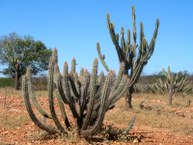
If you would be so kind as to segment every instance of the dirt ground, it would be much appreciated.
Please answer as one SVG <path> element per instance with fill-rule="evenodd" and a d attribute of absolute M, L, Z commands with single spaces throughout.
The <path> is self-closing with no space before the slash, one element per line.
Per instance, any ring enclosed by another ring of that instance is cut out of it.
<path fill-rule="evenodd" d="M 89 143 L 84 140 L 70 139 L 70 141 L 65 141 L 60 137 L 48 138 L 42 136 L 44 136 L 42 131 L 34 125 L 34 124 L 30 119 L 27 113 L 24 105 L 24 101 L 21 95 L 13 94 L 10 96 L 5 96 L 4 94 L 0 94 L 0 145 L 33 145 L 37 144 L 46 145 L 74 144 L 124 144 L 157 145 L 193 145 L 193 127 L 189 129 L 189 133 L 179 133 L 179 131 L 172 131 L 168 128 L 156 127 L 156 124 L 152 125 L 148 125 L 147 121 L 142 118 L 140 124 L 140 120 L 139 116 L 143 116 L 139 114 L 138 117 L 139 122 L 135 124 L 130 134 L 136 137 L 135 139 L 129 142 L 120 142 L 116 141 L 110 142 L 95 142 Z M 124 114 L 129 114 L 130 111 L 125 111 L 120 109 L 122 102 L 120 102 L 116 107 L 116 108 L 108 112 L 107 116 L 103 122 L 111 123 L 117 127 L 124 127 L 128 124 L 125 124 L 124 119 L 116 117 L 116 113 L 123 112 L 124 118 L 125 116 Z M 172 117 L 175 119 L 185 119 L 184 121 L 193 126 L 193 120 L 191 114 L 193 115 L 193 107 L 182 109 L 177 108 L 170 108 L 175 114 L 176 116 Z M 151 111 L 146 114 L 154 114 Z M 157 104 L 163 102 L 158 100 Z M 133 114 L 136 114 L 137 111 L 133 111 Z M 44 100 L 44 97 L 40 97 L 40 99 Z M 176 114 L 180 114 L 183 116 L 177 116 Z M 161 118 L 157 120 L 159 120 L 162 122 Z M 124 121 L 118 121 L 122 119 Z M 136 101 L 138 99 L 136 96 Z M 146 112 L 141 112 L 144 114 Z M 186 113 L 188 112 L 190 116 Z"/>

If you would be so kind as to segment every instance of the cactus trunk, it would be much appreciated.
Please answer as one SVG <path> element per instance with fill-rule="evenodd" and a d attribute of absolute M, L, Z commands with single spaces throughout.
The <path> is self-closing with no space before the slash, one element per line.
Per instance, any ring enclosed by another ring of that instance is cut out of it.
<path fill-rule="evenodd" d="M 130 88 L 129 86 L 129 88 L 125 95 L 125 109 L 129 109 L 132 108 L 132 95 L 134 90 L 132 85 Z"/>
<path fill-rule="evenodd" d="M 171 85 L 170 85 L 168 89 L 169 89 L 168 104 L 168 105 L 172 105 L 173 96 L 173 92 L 174 92 Z"/>
<path fill-rule="evenodd" d="M 169 93 L 168 100 L 168 105 L 172 106 L 170 105 L 172 105 L 173 94 L 171 93 Z"/>

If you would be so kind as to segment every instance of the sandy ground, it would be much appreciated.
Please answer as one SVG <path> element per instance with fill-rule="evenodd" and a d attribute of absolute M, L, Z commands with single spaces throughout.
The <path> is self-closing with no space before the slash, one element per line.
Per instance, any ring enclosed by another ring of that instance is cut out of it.
<path fill-rule="evenodd" d="M 36 139 L 38 138 L 37 136 L 41 134 L 41 130 L 37 128 L 34 124 L 30 119 L 27 113 L 25 108 L 23 99 L 22 97 L 10 96 L 5 100 L 5 97 L 1 96 L 0 97 L 0 145 L 32 145 L 39 144 L 44 145 L 44 144 L 48 145 L 71 144 L 89 144 L 89 143 L 82 140 L 68 142 L 64 142 L 60 137 L 54 138 L 42 138 Z M 162 129 L 154 128 L 147 126 L 139 126 L 135 125 L 131 132 L 131 135 L 137 137 L 131 142 L 109 142 L 91 143 L 94 144 L 133 144 L 156 145 L 192 145 L 193 143 L 193 136 L 187 135 L 176 135 L 172 133 Z M 116 127 L 121 127 L 122 124 L 117 124 Z"/>

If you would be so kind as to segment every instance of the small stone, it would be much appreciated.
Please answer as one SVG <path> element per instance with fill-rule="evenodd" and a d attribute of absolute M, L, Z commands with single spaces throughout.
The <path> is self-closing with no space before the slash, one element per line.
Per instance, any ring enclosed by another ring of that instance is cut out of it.
<path fill-rule="evenodd" d="M 133 140 L 133 143 L 138 143 L 139 142 L 137 138 Z"/>

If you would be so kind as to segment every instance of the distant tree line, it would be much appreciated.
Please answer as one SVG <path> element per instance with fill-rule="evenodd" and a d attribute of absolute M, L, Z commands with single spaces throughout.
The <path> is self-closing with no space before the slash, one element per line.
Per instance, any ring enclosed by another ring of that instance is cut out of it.
<path fill-rule="evenodd" d="M 164 79 L 164 74 L 163 76 L 162 72 L 160 72 L 156 74 L 146 75 L 140 76 L 139 80 L 137 84 L 142 85 L 150 85 L 156 83 L 156 80 L 160 78 L 163 79 Z M 35 87 L 34 89 L 37 90 L 46 90 L 47 88 L 47 75 L 43 74 L 40 75 L 35 77 L 33 77 L 33 83 Z M 13 79 L 9 77 L 7 78 L 0 78 L 0 88 L 5 87 L 14 87 L 14 79 Z M 181 71 L 178 73 L 182 76 L 188 76 L 190 82 L 193 84 L 193 74 L 189 73 L 191 72 L 185 71 Z M 151 91 L 147 91 L 147 93 L 149 92 Z M 138 92 L 137 89 L 136 91 Z"/>

